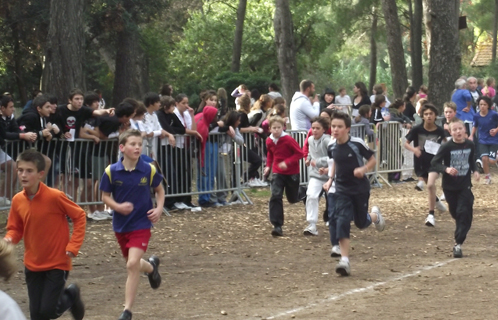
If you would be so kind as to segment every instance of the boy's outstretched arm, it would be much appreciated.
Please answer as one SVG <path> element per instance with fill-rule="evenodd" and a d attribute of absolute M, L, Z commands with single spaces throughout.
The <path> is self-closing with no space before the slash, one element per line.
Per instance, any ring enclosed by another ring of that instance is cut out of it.
<path fill-rule="evenodd" d="M 153 223 L 156 223 L 160 218 L 162 214 L 164 203 L 165 190 L 164 189 L 162 184 L 159 184 L 158 186 L 154 188 L 156 200 L 156 208 L 152 209 L 147 212 L 149 220 Z"/>

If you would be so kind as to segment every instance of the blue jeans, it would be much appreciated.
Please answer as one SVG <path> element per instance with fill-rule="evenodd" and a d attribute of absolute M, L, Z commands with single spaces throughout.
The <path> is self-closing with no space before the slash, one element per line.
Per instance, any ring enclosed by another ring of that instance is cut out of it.
<path fill-rule="evenodd" d="M 204 167 L 199 169 L 197 177 L 197 183 L 199 191 L 209 191 L 214 189 L 214 180 L 217 172 L 218 158 L 218 143 L 209 141 L 206 143 L 205 150 Z M 199 204 L 204 204 L 210 202 L 210 194 L 199 194 Z"/>

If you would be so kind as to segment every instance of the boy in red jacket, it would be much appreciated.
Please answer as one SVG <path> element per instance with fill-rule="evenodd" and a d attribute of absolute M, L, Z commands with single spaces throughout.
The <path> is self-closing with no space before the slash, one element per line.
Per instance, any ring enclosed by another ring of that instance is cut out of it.
<path fill-rule="evenodd" d="M 271 167 L 273 174 L 273 178 L 271 184 L 271 196 L 269 204 L 269 215 L 270 221 L 274 227 L 271 234 L 274 236 L 283 236 L 282 226 L 284 222 L 283 201 L 282 202 L 284 189 L 289 203 L 295 203 L 299 202 L 299 198 L 298 194 L 300 181 L 299 176 L 300 171 L 299 162 L 303 157 L 303 153 L 297 142 L 283 130 L 285 123 L 284 119 L 278 116 L 270 118 L 270 129 L 271 135 L 266 139 L 267 153 L 267 164 L 264 170 L 264 176 L 268 175 Z"/>

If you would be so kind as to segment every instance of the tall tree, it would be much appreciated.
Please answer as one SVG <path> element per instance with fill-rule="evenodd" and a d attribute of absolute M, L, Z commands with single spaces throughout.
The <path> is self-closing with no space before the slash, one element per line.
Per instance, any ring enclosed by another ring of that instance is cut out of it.
<path fill-rule="evenodd" d="M 493 27 L 493 31 L 492 50 L 492 63 L 495 63 L 496 61 L 497 46 L 498 28 L 498 0 L 495 0 L 494 22 Z"/>
<path fill-rule="evenodd" d="M 401 32 L 396 0 L 382 0 L 382 5 L 384 16 L 386 23 L 387 43 L 390 62 L 393 92 L 395 97 L 402 97 L 408 84 L 407 77 L 406 67 L 402 42 Z"/>
<path fill-rule="evenodd" d="M 243 30 L 246 10 L 247 0 L 239 0 L 239 3 L 237 11 L 237 16 L 235 34 L 233 46 L 232 56 L 231 71 L 234 72 L 240 72 L 240 62 L 242 50 Z"/>
<path fill-rule="evenodd" d="M 141 38 L 137 23 L 139 18 L 138 16 L 140 11 L 139 4 L 133 0 L 121 0 L 122 8 L 118 6 L 115 10 L 124 10 L 119 13 L 121 28 L 119 28 L 117 33 L 116 56 L 116 63 L 112 101 L 113 106 L 117 106 L 122 100 L 128 97 L 136 98 L 140 98 L 149 90 L 148 83 L 148 73 L 147 62 L 141 44 Z"/>
<path fill-rule="evenodd" d="M 274 25 L 275 35 L 275 41 L 277 49 L 277 56 L 279 69 L 280 73 L 282 93 L 287 102 L 291 101 L 293 93 L 299 88 L 299 83 L 297 69 L 296 52 L 294 40 L 292 16 L 291 13 L 288 0 L 276 0 L 275 5 Z"/>
<path fill-rule="evenodd" d="M 423 9 L 423 4 L 422 0 L 413 0 L 414 6 L 413 15 L 412 15 L 410 32 L 411 34 L 411 52 L 412 74 L 412 84 L 414 88 L 418 89 L 423 83 L 423 75 L 422 52 L 422 31 Z"/>
<path fill-rule="evenodd" d="M 442 110 L 443 103 L 449 100 L 454 89 L 454 84 L 459 75 L 461 58 L 460 53 L 459 36 L 458 21 L 460 0 L 428 0 L 428 7 L 431 17 L 431 39 L 430 54 L 429 77 L 429 89 L 428 98 L 438 109 Z"/>
<path fill-rule="evenodd" d="M 84 32 L 84 20 L 85 0 L 74 0 L 70 1 L 62 0 L 52 0 L 50 7 L 50 23 L 48 33 L 45 60 L 45 67 L 43 72 L 42 87 L 42 91 L 54 93 L 60 101 L 67 101 L 68 93 L 74 88 L 79 88 L 85 91 L 85 81 L 83 71 L 85 39 Z"/>
<path fill-rule="evenodd" d="M 378 20 L 376 9 L 375 7 L 372 7 L 372 23 L 370 33 L 370 72 L 368 92 L 372 92 L 374 86 L 376 82 L 377 66 L 377 49 L 376 36 Z"/>

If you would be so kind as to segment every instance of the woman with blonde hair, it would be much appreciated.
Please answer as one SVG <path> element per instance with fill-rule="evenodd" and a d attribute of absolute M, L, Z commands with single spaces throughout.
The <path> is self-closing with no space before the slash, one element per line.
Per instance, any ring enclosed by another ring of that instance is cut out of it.
<path fill-rule="evenodd" d="M 493 99 L 496 94 L 495 85 L 495 80 L 493 77 L 489 77 L 486 81 L 486 85 L 485 86 L 481 91 L 483 96 L 486 96 L 492 99 Z"/>
<path fill-rule="evenodd" d="M 267 112 L 273 105 L 273 100 L 269 95 L 263 94 L 254 104 L 254 106 L 250 109 L 250 113 L 248 115 L 249 122 L 251 126 L 260 127 L 262 122 L 266 119 Z"/>

